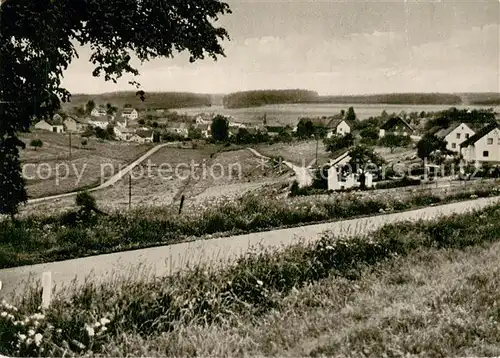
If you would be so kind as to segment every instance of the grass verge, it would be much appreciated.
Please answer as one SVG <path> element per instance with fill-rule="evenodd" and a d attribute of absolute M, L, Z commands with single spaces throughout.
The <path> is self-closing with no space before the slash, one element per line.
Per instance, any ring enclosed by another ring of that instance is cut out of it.
<path fill-rule="evenodd" d="M 146 208 L 129 213 L 116 213 L 109 215 L 95 215 L 83 220 L 75 220 L 74 213 L 44 217 L 28 217 L 15 222 L 5 220 L 0 223 L 0 268 L 5 268 L 47 262 L 140 248 L 178 243 L 214 235 L 233 235 L 363 216 L 389 212 L 408 210 L 431 205 L 448 203 L 453 201 L 498 195 L 498 189 L 494 184 L 487 187 L 441 195 L 420 194 L 397 198 L 382 195 L 349 193 L 320 200 L 312 198 L 308 200 L 276 199 L 268 198 L 264 200 L 260 196 L 252 194 L 246 195 L 238 201 L 230 200 L 193 207 L 179 215 L 177 207 L 156 209 Z"/>
<path fill-rule="evenodd" d="M 272 335 L 280 326 L 283 331 L 295 320 L 277 322 L 276 317 L 304 317 L 308 341 L 297 341 L 307 347 L 297 347 L 311 355 L 348 353 L 355 350 L 360 355 L 380 356 L 389 352 L 389 357 L 409 353 L 430 356 L 493 351 L 500 344 L 498 332 L 498 265 L 491 271 L 481 271 L 488 268 L 482 258 L 488 256 L 485 248 L 500 251 L 497 241 L 500 237 L 500 206 L 496 205 L 477 212 L 444 218 L 431 222 L 403 223 L 387 226 L 367 237 L 358 237 L 347 240 L 326 234 L 316 243 L 295 245 L 280 251 L 266 251 L 242 257 L 235 265 L 221 271 L 200 267 L 170 277 L 96 284 L 91 281 L 80 287 L 75 287 L 57 297 L 46 312 L 38 312 L 40 293 L 36 288 L 19 298 L 14 307 L 4 303 L 0 315 L 0 350 L 3 354 L 24 356 L 45 355 L 49 356 L 99 354 L 114 356 L 135 355 L 244 355 L 249 344 L 258 352 L 280 351 L 285 355 L 297 355 L 289 337 Z M 395 304 L 389 293 L 400 290 L 399 299 L 414 297 L 415 292 L 407 291 L 405 284 L 411 283 L 414 290 L 420 287 L 434 287 L 433 274 L 439 273 L 431 256 L 441 257 L 441 265 L 458 256 L 473 262 L 468 266 L 459 261 L 454 262 L 461 270 L 455 277 L 468 280 L 466 285 L 439 277 L 439 287 L 446 295 L 417 296 L 418 306 L 396 307 L 394 312 L 380 312 L 382 302 Z M 323 330 L 314 331 L 314 326 L 320 318 L 313 315 L 323 308 L 336 318 L 348 316 L 349 322 L 322 320 Z M 247 337 L 266 337 L 259 341 L 247 342 L 229 341 L 229 332 L 237 331 Z M 404 268 L 412 268 L 413 262 L 424 276 L 408 275 Z M 467 253 L 475 248 L 480 258 L 469 258 Z M 438 336 L 434 333 L 436 317 L 440 318 Z M 474 262 L 483 266 L 467 272 Z M 392 291 L 384 292 L 384 284 L 391 285 Z M 481 326 L 472 325 L 476 317 Z M 200 332 L 209 332 L 204 340 Z"/>

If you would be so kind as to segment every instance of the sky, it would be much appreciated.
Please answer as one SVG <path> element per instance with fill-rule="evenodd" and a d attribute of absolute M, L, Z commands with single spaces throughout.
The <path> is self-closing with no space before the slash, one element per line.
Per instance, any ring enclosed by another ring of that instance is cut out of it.
<path fill-rule="evenodd" d="M 322 95 L 362 94 L 400 92 L 500 92 L 500 0 L 440 1 L 395 0 L 391 1 L 285 0 L 226 0 L 234 14 L 223 16 L 217 24 L 228 31 L 231 40 L 222 42 L 227 57 L 214 62 L 210 59 L 189 63 L 187 54 L 180 54 L 172 59 L 157 59 L 139 66 L 140 76 L 135 78 L 145 91 L 183 91 L 201 93 L 226 93 L 245 90 L 298 88 L 316 91 Z M 66 72 L 63 84 L 71 93 L 98 93 L 136 89 L 127 83 L 132 77 L 125 76 L 116 84 L 92 77 L 93 64 L 89 63 L 90 49 L 77 47 L 80 58 L 74 60 Z"/>

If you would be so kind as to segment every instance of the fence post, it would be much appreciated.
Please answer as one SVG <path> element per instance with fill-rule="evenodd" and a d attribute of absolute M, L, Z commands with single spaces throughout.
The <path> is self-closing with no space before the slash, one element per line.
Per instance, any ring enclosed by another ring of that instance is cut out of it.
<path fill-rule="evenodd" d="M 42 277 L 42 308 L 46 309 L 47 308 L 49 307 L 51 299 L 52 289 L 52 285 L 51 272 L 49 271 L 47 272 L 43 272 Z"/>

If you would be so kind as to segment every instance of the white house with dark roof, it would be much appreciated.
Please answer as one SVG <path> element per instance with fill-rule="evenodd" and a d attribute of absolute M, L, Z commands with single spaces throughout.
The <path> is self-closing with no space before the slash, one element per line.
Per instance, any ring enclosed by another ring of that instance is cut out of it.
<path fill-rule="evenodd" d="M 138 113 L 136 109 L 132 108 L 124 108 L 122 111 L 121 116 L 129 119 L 134 120 L 138 118 Z"/>
<path fill-rule="evenodd" d="M 152 143 L 154 140 L 154 132 L 151 130 L 137 130 L 129 139 L 130 142 L 135 142 L 143 144 L 146 143 Z"/>
<path fill-rule="evenodd" d="M 107 115 L 107 112 L 105 108 L 103 107 L 97 107 L 99 108 L 95 108 L 91 111 L 91 115 L 94 117 L 103 117 Z"/>
<path fill-rule="evenodd" d="M 475 134 L 475 133 L 467 124 L 463 123 L 457 123 L 445 129 L 442 129 L 435 133 L 436 137 L 443 139 L 447 142 L 447 149 L 457 153 L 461 152 L 460 145 Z"/>
<path fill-rule="evenodd" d="M 103 117 L 97 117 L 93 118 L 89 121 L 89 125 L 93 126 L 94 127 L 98 127 L 104 129 L 106 129 L 111 122 L 111 118 L 107 116 Z"/>
<path fill-rule="evenodd" d="M 349 125 L 345 120 L 341 119 L 337 119 L 333 118 L 326 126 L 327 128 L 327 133 L 326 137 L 329 138 L 333 137 L 335 135 L 342 135 L 340 136 L 346 135 L 346 134 L 351 132 L 351 129 Z"/>
<path fill-rule="evenodd" d="M 461 152 L 465 160 L 469 162 L 474 162 L 478 163 L 485 162 L 497 164 L 500 164 L 500 124 L 496 123 L 491 123 L 479 131 L 461 144 Z"/>

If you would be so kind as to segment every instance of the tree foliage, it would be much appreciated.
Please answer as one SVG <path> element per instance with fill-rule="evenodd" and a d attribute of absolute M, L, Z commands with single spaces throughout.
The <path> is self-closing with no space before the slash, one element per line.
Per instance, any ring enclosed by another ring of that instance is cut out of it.
<path fill-rule="evenodd" d="M 212 138 L 216 141 L 220 141 L 222 142 L 227 140 L 229 135 L 229 123 L 226 117 L 225 117 L 221 115 L 218 115 L 213 118 L 211 125 L 211 130 Z"/>
<path fill-rule="evenodd" d="M 0 213 L 11 212 L 27 197 L 22 178 L 19 160 L 17 132 L 29 130 L 32 118 L 51 118 L 61 105 L 61 100 L 66 103 L 70 98 L 70 93 L 60 85 L 63 73 L 77 54 L 75 44 L 90 46 L 92 52 L 89 60 L 94 64 L 93 76 L 104 76 L 104 80 L 116 82 L 125 72 L 137 76 L 139 71 L 131 65 L 131 53 L 135 54 L 141 62 L 160 57 L 173 57 L 175 52 L 188 51 L 190 63 L 208 56 L 215 60 L 225 54 L 220 42 L 228 37 L 226 30 L 214 25 L 219 16 L 230 12 L 229 6 L 220 0 L 185 0 L 181 1 L 153 0 L 22 0 L 8 0 L 0 5 L 0 84 L 9 84 L 0 86 L 0 154 L 2 161 L 0 177 L 9 179 L 2 180 L 2 187 L 6 188 L 1 195 Z"/>
<path fill-rule="evenodd" d="M 395 148 L 398 147 L 403 147 L 408 146 L 411 142 L 411 138 L 408 136 L 398 135 L 393 133 L 389 133 L 380 139 L 380 144 L 383 146 L 390 148 L 391 152 L 392 153 L 393 153 Z"/>
<path fill-rule="evenodd" d="M 354 143 L 354 138 L 352 134 L 348 133 L 343 136 L 335 136 L 329 139 L 325 139 L 325 143 L 326 151 L 333 153 L 339 150 L 351 147 Z"/>
<path fill-rule="evenodd" d="M 346 119 L 348 121 L 354 121 L 356 120 L 356 116 L 353 106 L 349 107 L 347 112 L 345 120 Z"/>
<path fill-rule="evenodd" d="M 417 156 L 423 160 L 426 158 L 430 158 L 432 153 L 436 151 L 446 152 L 446 146 L 447 144 L 445 140 L 443 139 L 427 133 L 421 139 L 417 144 Z"/>

